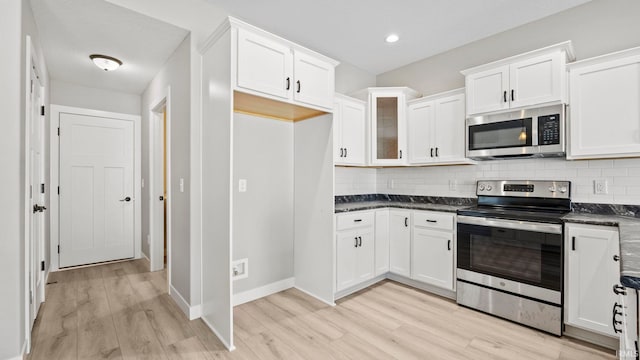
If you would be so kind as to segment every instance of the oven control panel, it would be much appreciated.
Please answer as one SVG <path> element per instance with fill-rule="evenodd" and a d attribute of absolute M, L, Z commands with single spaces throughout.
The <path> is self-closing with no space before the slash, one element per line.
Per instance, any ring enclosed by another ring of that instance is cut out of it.
<path fill-rule="evenodd" d="M 531 180 L 527 181 L 523 180 L 481 180 L 477 182 L 476 196 L 498 196 L 521 197 L 554 198 L 570 199 L 570 181 L 547 181 Z"/>

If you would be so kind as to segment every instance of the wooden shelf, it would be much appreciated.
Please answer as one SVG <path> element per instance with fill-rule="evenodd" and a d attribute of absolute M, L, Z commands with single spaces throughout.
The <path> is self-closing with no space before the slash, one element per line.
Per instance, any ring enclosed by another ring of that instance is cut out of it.
<path fill-rule="evenodd" d="M 290 121 L 294 122 L 309 119 L 321 115 L 326 114 L 326 112 L 274 100 L 240 92 L 234 90 L 234 112 L 263 117 L 284 121 Z"/>

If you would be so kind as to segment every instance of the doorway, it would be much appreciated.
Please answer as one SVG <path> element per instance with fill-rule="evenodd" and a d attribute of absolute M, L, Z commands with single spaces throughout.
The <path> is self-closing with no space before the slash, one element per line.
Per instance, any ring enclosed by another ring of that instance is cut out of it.
<path fill-rule="evenodd" d="M 171 199 L 170 142 L 170 124 L 171 120 L 170 103 L 170 88 L 167 88 L 162 98 L 154 103 L 150 110 L 150 137 L 149 146 L 150 186 L 149 190 L 150 206 L 150 247 L 149 251 L 150 259 L 150 271 L 158 271 L 167 268 L 167 283 L 170 284 L 171 246 L 171 208 L 170 203 Z"/>

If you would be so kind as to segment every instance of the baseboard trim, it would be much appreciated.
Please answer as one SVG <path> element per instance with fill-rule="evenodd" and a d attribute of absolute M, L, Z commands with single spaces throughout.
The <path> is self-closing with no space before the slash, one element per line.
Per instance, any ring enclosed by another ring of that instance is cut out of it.
<path fill-rule="evenodd" d="M 233 295 L 233 306 L 240 305 L 284 290 L 294 287 L 295 283 L 295 278 L 291 277 L 286 279 L 275 282 L 253 289 L 238 293 Z"/>
<path fill-rule="evenodd" d="M 202 320 L 211 330 L 222 343 L 227 349 L 229 351 L 233 351 L 235 350 L 235 346 L 226 342 L 215 327 L 210 324 L 208 320 L 204 317 L 201 317 Z"/>
<path fill-rule="evenodd" d="M 357 292 L 365 289 L 387 278 L 386 274 L 382 274 L 374 278 L 346 289 L 340 291 L 335 294 L 335 300 L 337 300 Z"/>
<path fill-rule="evenodd" d="M 328 305 L 333 307 L 336 306 L 335 302 L 333 301 L 327 301 L 327 300 L 320 297 L 311 292 L 304 289 L 298 286 L 295 286 L 296 289 L 304 293 L 309 296 L 314 298 Z"/>
<path fill-rule="evenodd" d="M 27 355 L 26 350 L 27 352 L 27 343 L 26 339 L 23 343 L 22 349 L 21 351 L 21 355 L 16 356 L 14 357 L 8 358 L 5 360 L 21 360 L 25 359 L 26 355 Z"/>
<path fill-rule="evenodd" d="M 418 281 L 399 275 L 391 273 L 387 273 L 386 278 L 393 281 L 424 291 L 453 300 L 456 300 L 456 292 L 451 290 L 446 289 L 431 285 Z"/>
<path fill-rule="evenodd" d="M 580 340 L 599 346 L 609 349 L 614 350 L 619 350 L 619 339 L 614 338 L 610 336 L 603 335 L 586 330 L 581 329 L 570 325 L 564 324 L 563 336 L 571 337 Z"/>
<path fill-rule="evenodd" d="M 179 292 L 172 286 L 170 288 L 170 296 L 187 317 L 191 320 L 197 319 L 197 318 L 201 317 L 201 306 L 197 305 L 193 306 L 189 305 Z"/>

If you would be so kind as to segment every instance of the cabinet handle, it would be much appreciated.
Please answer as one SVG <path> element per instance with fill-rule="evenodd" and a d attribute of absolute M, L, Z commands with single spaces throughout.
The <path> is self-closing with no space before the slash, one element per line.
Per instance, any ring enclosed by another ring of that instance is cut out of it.
<path fill-rule="evenodd" d="M 506 104 L 507 101 L 507 93 L 506 89 L 503 93 L 503 99 Z"/>
<path fill-rule="evenodd" d="M 573 238 L 572 236 L 572 251 L 575 251 L 576 249 L 576 245 L 575 247 L 576 241 L 575 235 Z"/>
<path fill-rule="evenodd" d="M 346 148 L 344 148 L 344 157 L 346 158 L 348 153 L 348 149 Z"/>
<path fill-rule="evenodd" d="M 448 251 L 451 251 L 451 240 L 448 240 L 447 247 Z"/>
<path fill-rule="evenodd" d="M 435 156 L 438 157 L 439 157 L 439 150 L 437 146 L 435 149 Z"/>
<path fill-rule="evenodd" d="M 433 223 L 437 223 L 437 220 L 435 220 L 427 219 L 426 222 Z"/>
<path fill-rule="evenodd" d="M 297 93 L 300 93 L 301 91 L 301 83 L 299 79 L 296 83 L 297 83 Z"/>
<path fill-rule="evenodd" d="M 358 245 L 358 237 L 353 238 L 355 239 L 355 243 L 354 247 L 356 247 L 357 249 Z"/>
<path fill-rule="evenodd" d="M 622 294 L 623 295 L 627 295 L 626 288 L 618 284 L 614 284 L 616 285 L 613 285 L 613 290 L 614 294 L 618 295 Z"/>
<path fill-rule="evenodd" d="M 404 220 L 405 227 L 408 227 L 408 217 L 405 217 L 405 222 Z"/>
<path fill-rule="evenodd" d="M 402 150 L 399 150 L 399 159 L 402 159 Z"/>
<path fill-rule="evenodd" d="M 623 321 L 618 321 L 616 318 L 617 315 L 623 315 L 621 311 L 618 311 L 618 309 L 622 310 L 622 306 L 616 302 L 613 307 L 612 314 L 612 325 L 615 333 L 621 333 L 622 331 L 623 330 L 617 328 L 617 325 L 621 325 Z"/>
<path fill-rule="evenodd" d="M 359 237 L 359 242 L 358 246 L 361 247 L 362 245 L 362 239 L 359 235 L 358 239 Z"/>
<path fill-rule="evenodd" d="M 360 222 L 363 220 L 361 219 L 354 219 L 354 222 Z"/>
<path fill-rule="evenodd" d="M 286 80 L 286 90 L 289 90 L 290 88 L 290 77 L 287 77 Z"/>
<path fill-rule="evenodd" d="M 434 150 L 432 147 L 430 150 L 430 156 L 433 157 L 434 155 L 433 154 Z"/>
<path fill-rule="evenodd" d="M 514 93 L 514 89 L 512 89 L 511 92 L 511 101 L 514 101 L 515 99 Z"/>
<path fill-rule="evenodd" d="M 340 157 L 343 158 L 344 156 L 344 149 L 342 148 L 340 148 Z"/>
<path fill-rule="evenodd" d="M 617 262 L 620 260 L 620 256 L 618 255 L 614 255 L 613 258 L 614 261 Z"/>

